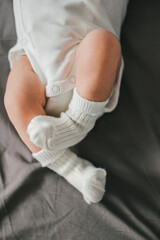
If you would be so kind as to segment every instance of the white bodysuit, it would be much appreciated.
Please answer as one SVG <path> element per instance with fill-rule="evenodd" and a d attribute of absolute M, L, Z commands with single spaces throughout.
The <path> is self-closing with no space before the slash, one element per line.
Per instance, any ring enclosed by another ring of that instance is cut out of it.
<path fill-rule="evenodd" d="M 116 35 L 119 39 L 121 26 L 125 16 L 128 0 L 13 0 L 15 21 L 17 34 L 17 43 L 9 52 L 9 60 L 11 69 L 20 55 L 26 54 L 30 61 L 34 71 L 46 88 L 46 95 L 48 99 L 45 110 L 48 115 L 59 115 L 59 113 L 66 110 L 72 95 L 76 80 L 76 70 L 75 55 L 78 45 L 89 32 L 95 29 L 104 29 L 109 31 Z M 119 74 L 115 84 L 109 101 L 105 109 L 105 112 L 109 112 L 113 110 L 117 104 L 119 95 L 119 91 L 123 68 L 123 58 Z"/>

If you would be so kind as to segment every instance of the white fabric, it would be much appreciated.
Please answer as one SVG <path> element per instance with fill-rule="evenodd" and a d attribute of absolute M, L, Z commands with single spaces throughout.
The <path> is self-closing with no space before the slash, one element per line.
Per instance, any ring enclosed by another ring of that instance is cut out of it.
<path fill-rule="evenodd" d="M 68 149 L 67 149 L 63 152 L 64 151 L 57 152 L 59 151 L 55 151 L 41 150 L 40 152 L 36 153 L 33 154 L 33 157 L 42 164 L 42 166 L 48 164 L 47 167 L 58 174 L 63 177 L 73 186 L 79 191 L 81 192 L 85 200 L 88 204 L 92 203 L 96 203 L 100 201 L 103 197 L 105 190 L 106 176 L 106 172 L 104 169 L 100 168 L 96 168 L 89 162 L 83 159 L 78 157 Z M 49 165 L 46 161 L 47 158 L 49 163 Z M 44 159 L 45 159 L 45 163 L 44 164 Z"/>
<path fill-rule="evenodd" d="M 106 29 L 114 34 L 119 38 L 121 27 L 126 11 L 128 0 L 13 0 L 17 35 L 17 43 L 9 52 L 9 58 L 11 69 L 20 54 L 26 54 L 30 61 L 34 70 L 37 74 L 42 82 L 46 87 L 46 94 L 49 98 L 46 107 L 46 112 L 50 115 L 57 115 L 61 112 L 66 110 L 69 102 L 72 96 L 72 90 L 75 85 L 76 78 L 75 73 L 75 68 L 76 64 L 75 59 L 75 54 L 78 46 L 87 33 L 98 28 Z M 113 110 L 118 102 L 119 90 L 123 67 L 123 58 L 119 75 L 116 82 L 112 96 L 105 109 L 108 112 Z"/>
<path fill-rule="evenodd" d="M 97 119 L 103 115 L 104 109 L 109 99 L 103 102 L 96 102 L 87 100 L 80 96 L 75 87 L 73 95 L 67 111 L 61 113 L 60 118 L 57 118 L 49 116 L 37 116 L 32 119 L 28 126 L 27 131 L 31 142 L 37 146 L 43 149 L 54 150 L 59 150 L 67 148 L 76 144 L 80 142 L 88 133 L 94 126 Z"/>
<path fill-rule="evenodd" d="M 65 112 L 72 97 L 73 88 L 75 87 L 76 75 L 75 76 L 76 67 L 75 54 L 79 44 L 88 33 L 95 29 L 105 29 L 113 33 L 119 38 L 121 25 L 125 16 L 128 0 L 13 0 L 17 35 L 17 43 L 9 52 L 9 58 L 11 69 L 20 55 L 25 54 L 27 55 L 35 72 L 46 88 L 46 96 L 49 98 L 46 106 L 46 113 L 56 116 L 61 112 Z M 102 199 L 105 189 L 106 172 L 103 169 L 97 168 L 87 161 L 78 157 L 68 149 L 63 149 L 59 151 L 43 150 L 33 155 L 42 165 L 50 168 L 62 176 L 83 194 L 84 198 L 88 203 L 93 202 L 98 202 Z M 119 75 L 113 89 L 112 95 L 105 109 L 108 112 L 114 109 L 118 101 L 119 91 L 123 67 L 123 58 Z M 88 126 L 89 129 L 94 126 L 94 120 Z M 68 116 L 72 118 L 72 111 L 68 111 Z M 82 120 L 86 122 L 85 116 Z M 42 131 L 38 131 L 38 135 Z"/>

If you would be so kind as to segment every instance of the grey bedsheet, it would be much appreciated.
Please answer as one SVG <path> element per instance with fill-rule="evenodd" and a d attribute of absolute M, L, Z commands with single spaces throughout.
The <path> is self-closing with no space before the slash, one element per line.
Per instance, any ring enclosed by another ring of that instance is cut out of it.
<path fill-rule="evenodd" d="M 32 159 L 31 154 L 19 138 L 8 118 L 3 105 L 3 100 L 7 77 L 9 72 L 9 66 L 7 57 L 8 49 L 15 43 L 16 39 L 11 0 L 0 0 L 0 240 L 102 240 L 160 240 L 160 234 L 160 120 L 160 12 L 160 0 L 130 0 L 127 16 L 122 31 L 122 44 L 125 63 L 125 69 L 122 82 L 120 99 L 118 106 L 114 112 L 104 115 L 97 123 L 95 127 L 85 140 L 72 149 L 81 156 L 88 159 L 96 165 L 106 168 L 108 173 L 106 192 L 103 201 L 99 204 L 87 205 L 80 194 L 62 178 L 48 169 L 40 167 L 39 163 Z"/>

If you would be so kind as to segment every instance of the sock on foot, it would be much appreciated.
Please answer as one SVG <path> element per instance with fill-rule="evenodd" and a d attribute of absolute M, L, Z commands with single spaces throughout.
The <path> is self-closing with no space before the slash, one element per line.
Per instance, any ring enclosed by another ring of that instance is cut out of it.
<path fill-rule="evenodd" d="M 90 162 L 79 157 L 68 149 L 66 149 L 62 151 L 57 151 L 41 150 L 40 152 L 32 154 L 34 158 L 38 160 L 42 165 L 43 166 L 47 166 L 47 167 L 66 179 L 67 181 L 79 191 L 81 192 L 85 200 L 88 204 L 92 203 L 96 203 L 100 201 L 103 197 L 105 191 L 106 175 L 106 171 L 103 169 L 94 167 Z"/>
<path fill-rule="evenodd" d="M 82 140 L 94 126 L 97 119 L 103 115 L 105 107 L 109 100 L 102 102 L 98 102 L 90 101 L 80 96 L 75 87 L 72 98 L 67 111 L 60 114 L 62 115 L 58 118 L 47 116 L 38 116 L 32 119 L 28 127 L 27 132 L 29 134 L 31 142 L 39 147 L 43 149 L 55 150 L 59 150 L 67 148 L 76 144 Z"/>

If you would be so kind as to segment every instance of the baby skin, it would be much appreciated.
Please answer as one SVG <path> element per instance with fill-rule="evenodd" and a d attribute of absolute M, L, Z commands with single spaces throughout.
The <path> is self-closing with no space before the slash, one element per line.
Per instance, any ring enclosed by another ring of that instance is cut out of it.
<path fill-rule="evenodd" d="M 46 99 L 45 88 L 32 68 L 31 64 L 26 55 L 20 56 L 10 73 L 8 78 L 4 101 L 5 107 L 9 117 L 20 137 L 33 154 L 33 157 L 39 161 L 42 166 L 46 166 L 63 177 L 78 190 L 81 192 L 87 203 L 95 203 L 101 200 L 105 191 L 106 172 L 104 169 L 95 167 L 88 161 L 78 157 L 67 148 L 81 141 L 94 126 L 97 119 L 102 116 L 109 97 L 111 93 L 120 67 L 121 59 L 121 49 L 119 41 L 113 34 L 105 30 L 99 29 L 92 31 L 86 35 L 79 45 L 76 54 L 76 84 L 72 98 L 67 111 L 61 113 L 60 117 L 47 116 L 45 109 Z"/>

